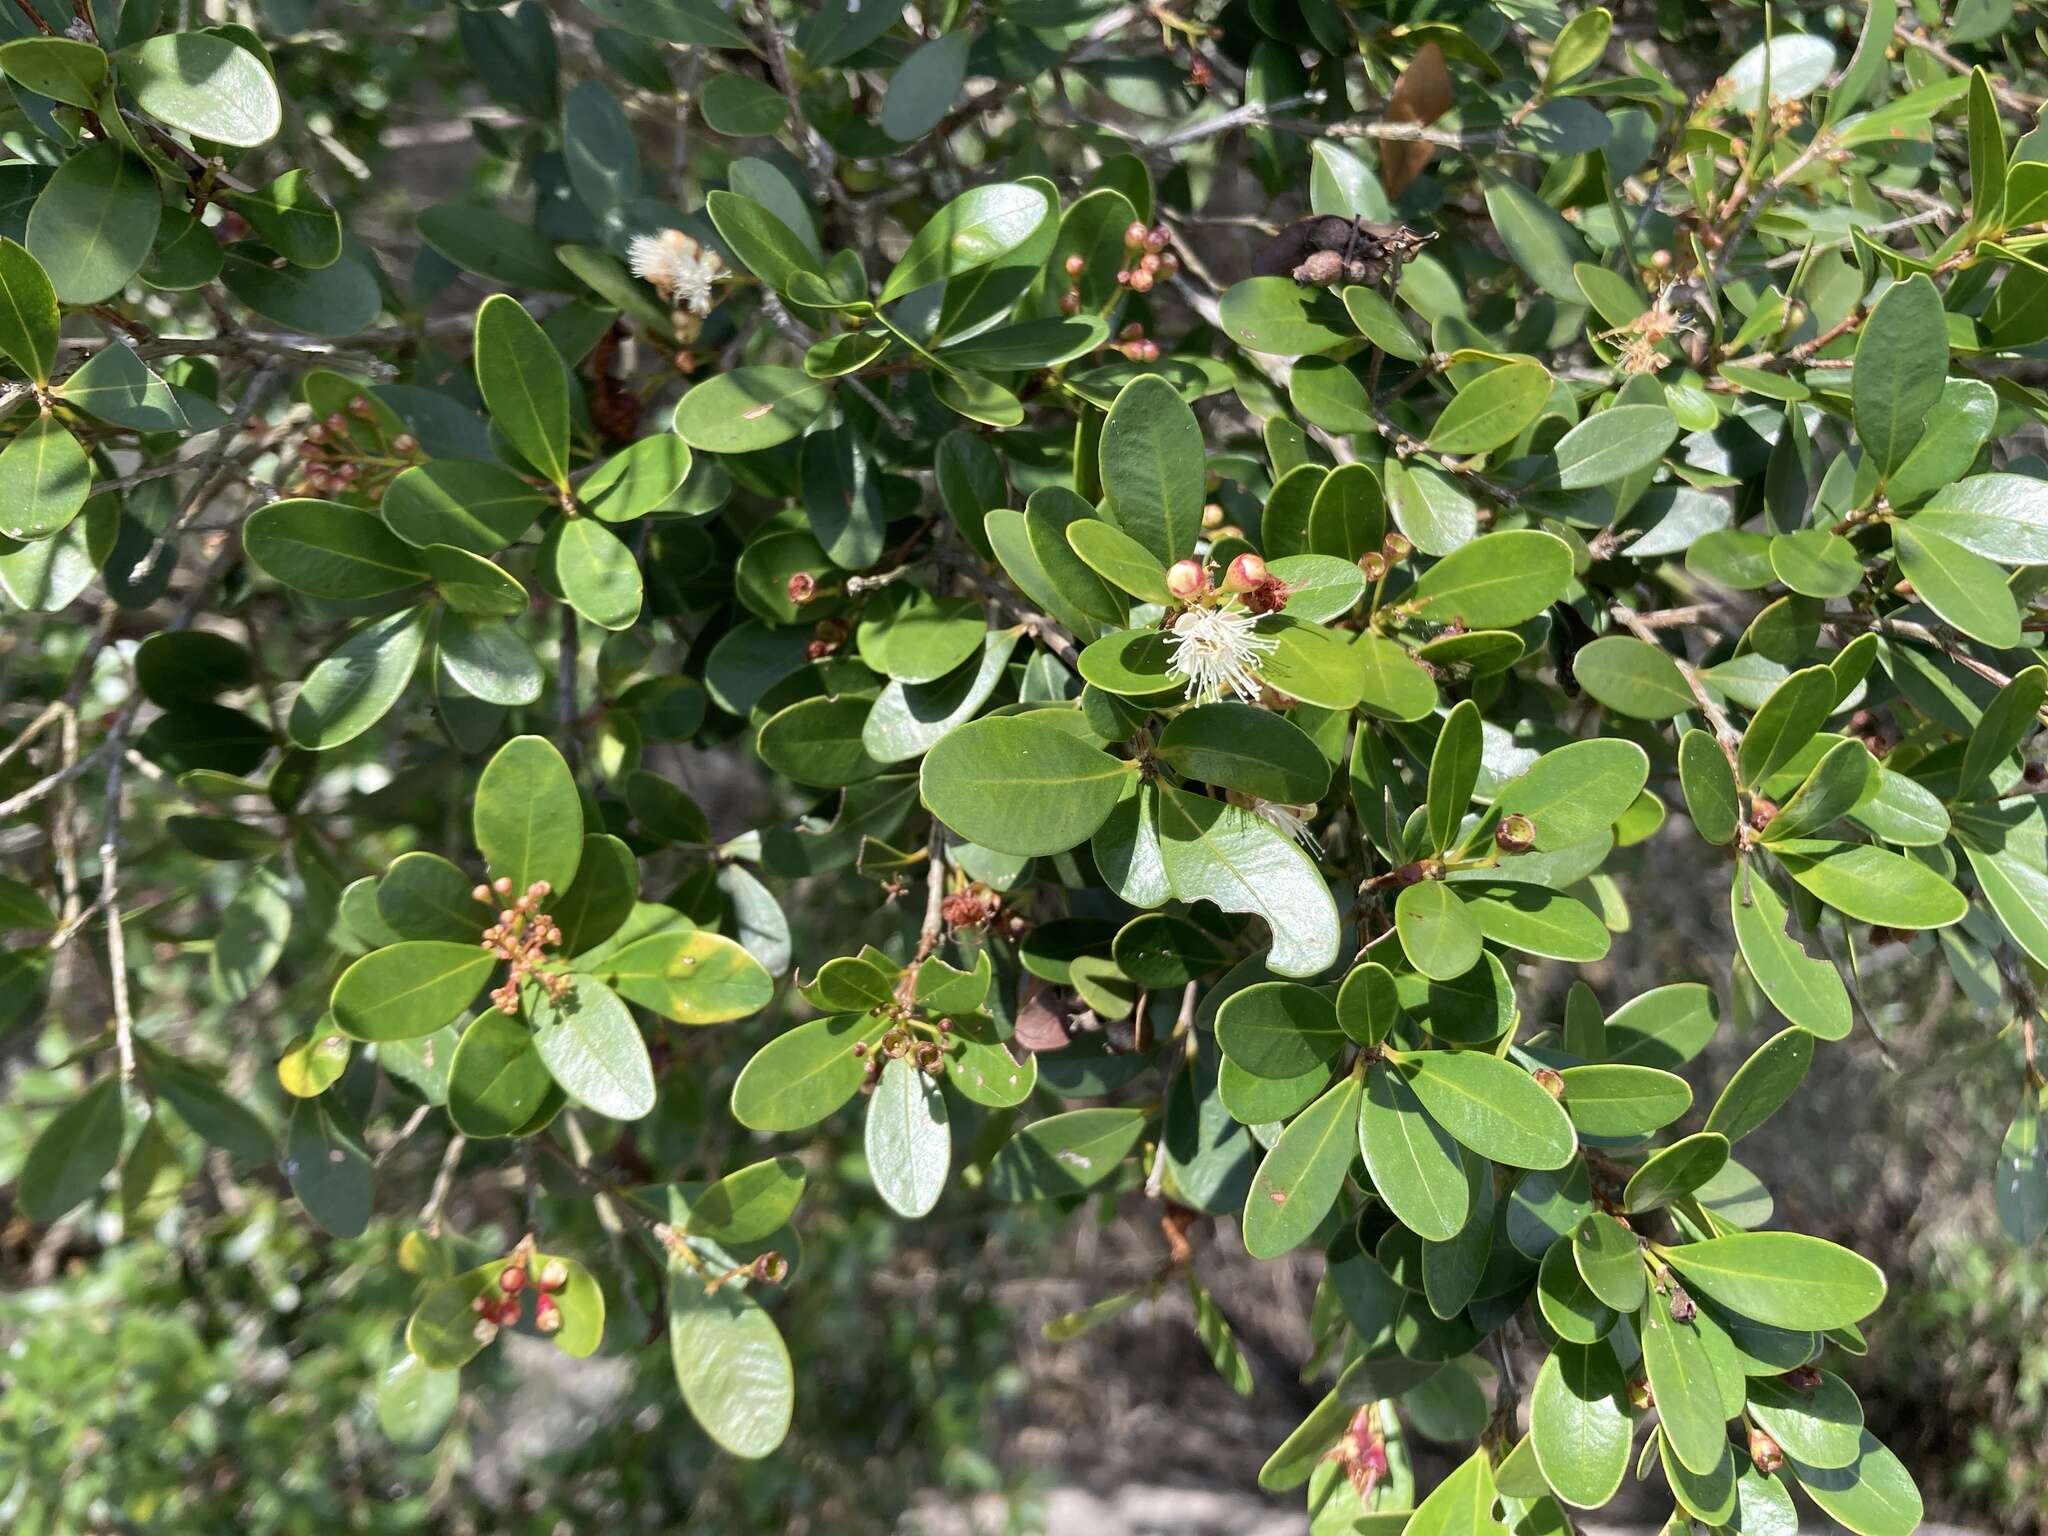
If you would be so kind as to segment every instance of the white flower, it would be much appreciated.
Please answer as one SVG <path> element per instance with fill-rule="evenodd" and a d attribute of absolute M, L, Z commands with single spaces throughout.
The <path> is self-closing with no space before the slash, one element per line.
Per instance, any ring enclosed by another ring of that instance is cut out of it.
<path fill-rule="evenodd" d="M 712 307 L 713 284 L 725 275 L 722 258 L 682 231 L 667 228 L 658 234 L 635 234 L 628 247 L 629 264 L 634 275 L 652 284 L 667 302 L 703 317 Z"/>
<path fill-rule="evenodd" d="M 1276 639 L 1256 633 L 1256 618 L 1234 603 L 1213 607 L 1190 607 L 1175 619 L 1171 627 L 1174 638 L 1169 666 L 1187 680 L 1185 697 L 1204 701 L 1220 696 L 1225 688 L 1250 703 L 1259 699 L 1258 660 L 1278 647 Z"/>
<path fill-rule="evenodd" d="M 1300 845 L 1313 855 L 1320 856 L 1322 849 L 1319 841 L 1309 829 L 1308 821 L 1317 808 L 1312 805 L 1290 805 L 1253 798 L 1249 805 L 1254 814 L 1283 835 Z"/>

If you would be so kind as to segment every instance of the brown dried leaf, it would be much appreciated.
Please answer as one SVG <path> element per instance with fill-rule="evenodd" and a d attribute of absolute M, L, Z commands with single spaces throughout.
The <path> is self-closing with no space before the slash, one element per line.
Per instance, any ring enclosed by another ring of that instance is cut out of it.
<path fill-rule="evenodd" d="M 1453 105 L 1453 86 L 1440 47 L 1434 42 L 1424 42 L 1396 82 L 1383 121 L 1387 123 L 1426 126 L 1440 119 Z M 1390 197 L 1398 197 L 1432 161 L 1436 146 L 1426 142 L 1382 139 L 1379 143 L 1383 186 Z"/>
<path fill-rule="evenodd" d="M 1015 1020 L 1012 1044 L 1032 1053 L 1062 1049 L 1071 1042 L 1056 989 L 1039 981 L 1021 998 Z"/>

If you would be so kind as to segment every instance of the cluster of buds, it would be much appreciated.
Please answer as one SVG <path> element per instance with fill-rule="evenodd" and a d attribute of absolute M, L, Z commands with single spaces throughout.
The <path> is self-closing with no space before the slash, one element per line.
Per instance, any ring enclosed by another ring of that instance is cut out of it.
<path fill-rule="evenodd" d="M 1001 898 L 978 881 L 947 895 L 941 903 L 941 916 L 950 929 L 985 929 L 1001 912 Z"/>
<path fill-rule="evenodd" d="M 1383 579 L 1412 553 L 1413 545 L 1407 537 L 1397 531 L 1390 531 L 1385 536 L 1380 550 L 1368 552 L 1358 558 L 1357 565 L 1367 580 L 1376 582 Z"/>
<path fill-rule="evenodd" d="M 935 1021 L 935 1028 L 943 1040 L 922 1039 L 905 1024 L 899 1022 L 886 1031 L 870 1050 L 865 1042 L 856 1041 L 851 1048 L 852 1055 L 865 1061 L 865 1075 L 859 1091 L 864 1095 L 872 1094 L 878 1083 L 885 1060 L 905 1060 L 928 1077 L 936 1079 L 944 1074 L 946 1063 L 944 1037 L 950 1036 L 954 1026 L 951 1018 L 943 1017 Z"/>
<path fill-rule="evenodd" d="M 510 963 L 510 972 L 504 983 L 490 993 L 493 1004 L 505 1015 L 516 1015 L 519 1010 L 519 989 L 524 980 L 534 979 L 558 1001 L 567 989 L 568 978 L 541 968 L 547 950 L 562 943 L 563 935 L 557 923 L 538 905 L 552 891 L 549 881 L 536 880 L 509 906 L 499 911 L 497 923 L 482 932 L 481 947 Z M 475 899 L 488 905 L 494 898 L 502 900 L 512 896 L 512 881 L 502 876 L 491 885 L 478 884 L 471 893 Z"/>
<path fill-rule="evenodd" d="M 813 630 L 813 638 L 806 646 L 807 660 L 816 661 L 833 654 L 842 648 L 851 634 L 845 621 L 835 618 L 818 621 Z"/>
<path fill-rule="evenodd" d="M 1158 342 L 1145 336 L 1142 324 L 1134 322 L 1125 327 L 1119 334 L 1116 348 L 1127 360 L 1144 363 L 1156 362 L 1162 354 Z"/>
<path fill-rule="evenodd" d="M 471 1304 L 478 1318 L 473 1334 L 482 1345 L 492 1342 L 501 1328 L 514 1326 L 523 1319 L 531 1247 L 523 1243 L 494 1281 Z M 537 1294 L 533 1321 L 537 1331 L 550 1336 L 562 1327 L 562 1315 L 555 1295 L 569 1282 L 569 1270 L 561 1259 L 549 1258 L 532 1278 Z"/>
<path fill-rule="evenodd" d="M 1178 257 L 1170 250 L 1171 232 L 1163 225 L 1148 228 L 1140 221 L 1133 221 L 1125 230 L 1126 267 L 1117 273 L 1117 282 L 1139 294 L 1148 293 L 1157 281 L 1174 275 L 1179 269 Z"/>
<path fill-rule="evenodd" d="M 363 395 L 352 397 L 346 412 L 334 412 L 308 426 L 300 437 L 300 475 L 293 487 L 294 494 L 334 495 L 354 491 L 369 492 L 374 484 L 416 461 L 420 446 L 411 434 L 400 434 L 386 446 L 376 426 L 372 403 Z"/>
<path fill-rule="evenodd" d="M 1536 833 L 1536 829 L 1532 819 L 1522 813 L 1511 813 L 1504 816 L 1495 824 L 1494 838 L 1497 847 L 1502 853 L 1517 854 L 1528 851 L 1533 845 Z"/>

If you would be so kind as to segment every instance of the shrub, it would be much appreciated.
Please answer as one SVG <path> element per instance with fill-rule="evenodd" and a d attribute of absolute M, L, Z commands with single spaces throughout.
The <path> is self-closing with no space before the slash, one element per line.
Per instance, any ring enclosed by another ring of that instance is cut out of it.
<path fill-rule="evenodd" d="M 1861 1536 L 1911 1530 L 1921 1499 L 1831 1364 L 1861 1351 L 1885 1278 L 1850 1249 L 1784 1229 L 1737 1148 L 1857 1024 L 1864 956 L 1897 945 L 2011 1021 L 1999 1208 L 2022 1243 L 2048 1224 L 2033 1033 L 2048 917 L 2036 597 L 2048 559 L 2047 399 L 2028 380 L 2048 330 L 2048 156 L 2010 7 L 1966 7 L 1940 32 L 1886 0 L 1862 10 L 1333 4 L 1117 8 L 1092 0 L 902 8 L 624 0 L 429 15 L 345 66 L 302 15 L 176 32 L 148 5 L 51 15 L 23 0 L 0 58 L 19 110 L 0 214 L 9 439 L 0 454 L 0 584 L 14 608 L 4 773 L 7 1019 L 45 1100 L 14 1193 L 48 1254 L 287 1186 L 304 1218 L 406 1281 L 410 1315 L 380 1401 L 395 1440 L 430 1446 L 513 1330 L 581 1359 L 665 1332 L 686 1409 L 730 1457 L 775 1458 L 838 1318 L 783 1339 L 816 1263 L 816 1181 L 905 1218 L 1126 1197 L 1159 1212 L 1157 1274 L 1056 1326 L 1069 1334 L 1179 1286 L 1219 1372 L 1248 1389 L 1251 1366 L 1201 1274 L 1204 1244 L 1324 1253 L 1314 1361 L 1328 1394 L 1265 1465 L 1264 1487 L 1306 1490 L 1316 1529 L 1550 1529 L 1656 1463 L 1683 1518 L 1789 1529 L 1796 1491 Z M 1674 808 L 1689 822 L 1702 899 L 1729 911 L 1738 1002 L 1783 1021 L 1725 1083 L 1688 1080 L 1724 1003 L 1700 978 L 1603 1001 L 1582 982 L 1553 1021 L 1517 1004 L 1531 964 L 1594 965 L 1630 919 L 1613 852 L 1657 834 Z M 481 87 L 477 175 L 453 202 L 374 195 L 431 169 L 388 101 Z M 1478 1442 L 1435 1486 L 1416 1486 L 1403 1423 Z M 134 1347 L 200 1366 L 207 1344 L 141 1321 Z M 835 1177 L 857 1118 L 859 1179 Z"/>

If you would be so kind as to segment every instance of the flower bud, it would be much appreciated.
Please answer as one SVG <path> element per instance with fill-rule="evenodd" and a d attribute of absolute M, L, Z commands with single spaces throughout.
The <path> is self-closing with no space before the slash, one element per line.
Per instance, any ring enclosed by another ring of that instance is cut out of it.
<path fill-rule="evenodd" d="M 492 889 L 501 897 L 510 895 L 513 887 L 511 879 L 506 876 L 500 876 L 492 884 Z"/>
<path fill-rule="evenodd" d="M 480 883 L 472 889 L 471 895 L 473 900 L 487 905 L 492 899 L 492 892 L 488 885 Z"/>
<path fill-rule="evenodd" d="M 1079 293 L 1075 291 L 1069 291 L 1063 295 L 1060 301 L 1060 307 L 1063 314 L 1070 315 L 1076 315 L 1080 312 L 1081 302 Z"/>
<path fill-rule="evenodd" d="M 1214 530 L 1222 524 L 1226 515 L 1224 509 L 1219 503 L 1209 502 L 1203 507 L 1201 523 L 1204 530 Z"/>
<path fill-rule="evenodd" d="M 500 1274 L 498 1280 L 499 1289 L 508 1296 L 517 1294 L 524 1288 L 527 1278 L 526 1271 L 517 1262 L 507 1266 Z"/>
<path fill-rule="evenodd" d="M 1143 238 L 1143 245 L 1148 252 L 1155 254 L 1164 250 L 1171 242 L 1171 231 L 1163 224 L 1148 231 Z"/>
<path fill-rule="evenodd" d="M 1171 566 L 1166 574 L 1165 583 L 1170 594 L 1181 601 L 1191 600 L 1206 591 L 1209 585 L 1206 571 L 1200 563 L 1191 559 L 1184 559 Z"/>
<path fill-rule="evenodd" d="M 486 1319 L 480 1319 L 473 1328 L 473 1337 L 482 1345 L 488 1345 L 495 1339 L 499 1327 L 493 1322 Z"/>
<path fill-rule="evenodd" d="M 545 1335 L 551 1335 L 559 1331 L 563 1321 L 559 1307 L 551 1296 L 543 1295 L 537 1304 L 534 1322 L 537 1330 Z"/>
<path fill-rule="evenodd" d="M 568 1283 L 569 1272 L 564 1262 L 557 1258 L 551 1258 L 545 1262 L 537 1278 L 537 1282 L 542 1292 L 551 1292 L 559 1290 Z"/>
<path fill-rule="evenodd" d="M 1504 853 L 1515 854 L 1525 852 L 1533 846 L 1536 830 L 1533 822 L 1528 816 L 1518 813 L 1511 813 L 1502 817 L 1495 827 L 1494 836 L 1497 847 Z"/>
<path fill-rule="evenodd" d="M 1776 1441 L 1761 1429 L 1751 1428 L 1748 1438 L 1748 1450 L 1754 1468 L 1761 1476 L 1768 1476 L 1784 1467 L 1786 1459 L 1782 1450 Z"/>
<path fill-rule="evenodd" d="M 1227 571 L 1223 584 L 1223 590 L 1234 593 L 1246 592 L 1260 585 L 1268 579 L 1269 572 L 1265 561 L 1257 554 L 1246 552 L 1233 559 Z"/>
<path fill-rule="evenodd" d="M 1078 253 L 1067 256 L 1064 266 L 1065 272 L 1071 277 L 1079 278 L 1086 270 L 1086 259 Z"/>
<path fill-rule="evenodd" d="M 1140 221 L 1134 221 L 1125 228 L 1124 241 L 1127 248 L 1134 250 L 1143 248 L 1149 232 L 1147 226 Z"/>
<path fill-rule="evenodd" d="M 1141 294 L 1149 292 L 1154 284 L 1154 278 L 1151 272 L 1140 269 L 1129 273 L 1128 285 L 1133 292 Z"/>

